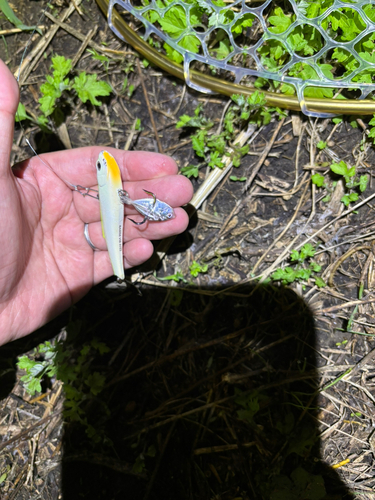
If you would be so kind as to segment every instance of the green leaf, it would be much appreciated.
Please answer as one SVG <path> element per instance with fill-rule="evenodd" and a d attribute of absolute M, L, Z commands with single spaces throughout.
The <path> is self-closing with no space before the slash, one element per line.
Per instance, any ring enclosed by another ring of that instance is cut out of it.
<path fill-rule="evenodd" d="M 105 377 L 99 373 L 97 372 L 93 372 L 95 373 L 90 374 L 85 380 L 86 385 L 88 385 L 92 394 L 96 395 L 100 393 L 102 390 L 104 386 L 105 382 Z"/>
<path fill-rule="evenodd" d="M 205 146 L 205 138 L 207 134 L 207 131 L 203 130 L 199 130 L 196 134 L 192 136 L 192 146 L 195 152 L 198 156 L 203 157 L 205 156 L 206 147 Z"/>
<path fill-rule="evenodd" d="M 201 44 L 200 40 L 195 36 L 193 35 L 186 35 L 178 44 L 178 45 L 187 50 L 193 53 L 198 53 L 200 48 Z"/>
<path fill-rule="evenodd" d="M 268 28 L 271 33 L 279 34 L 282 33 L 287 30 L 291 23 L 292 22 L 290 17 L 284 14 L 282 8 L 278 7 L 274 10 L 272 17 L 271 15 L 268 19 L 268 21 L 275 27 L 270 27 Z"/>
<path fill-rule="evenodd" d="M 172 307 L 179 307 L 180 303 L 181 304 L 183 297 L 183 290 L 181 289 L 175 288 L 171 290 L 170 289 L 169 301 Z M 182 280 L 186 283 L 187 283 L 187 280 Z"/>
<path fill-rule="evenodd" d="M 187 165 L 189 166 L 182 167 L 180 171 L 182 174 L 189 178 L 191 177 L 198 178 L 199 174 L 199 167 L 194 165 Z"/>
<path fill-rule="evenodd" d="M 327 143 L 323 141 L 319 141 L 317 144 L 317 148 L 321 150 L 325 149 L 327 147 Z"/>
<path fill-rule="evenodd" d="M 109 64 L 110 61 L 108 57 L 100 54 L 94 49 L 87 49 L 87 52 L 89 52 L 94 60 L 97 60 L 102 63 L 104 67 L 108 70 Z"/>
<path fill-rule="evenodd" d="M 322 267 L 318 264 L 316 262 L 312 261 L 310 264 L 310 268 L 313 272 L 317 273 L 321 272 Z"/>
<path fill-rule="evenodd" d="M 185 11 L 182 6 L 175 6 L 165 12 L 163 18 L 159 18 L 159 23 L 164 31 L 173 37 L 176 38 L 183 34 L 187 27 L 186 16 Z"/>
<path fill-rule="evenodd" d="M 271 276 L 272 279 L 276 281 L 282 281 L 286 283 L 290 283 L 294 282 L 297 276 L 297 271 L 296 271 L 290 267 L 287 267 L 283 269 L 280 268 L 275 271 Z"/>
<path fill-rule="evenodd" d="M 317 173 L 311 176 L 311 178 L 312 182 L 318 187 L 322 187 L 324 184 L 325 180 L 324 176 L 321 175 Z"/>
<path fill-rule="evenodd" d="M 217 168 L 222 168 L 224 167 L 224 163 L 222 161 L 222 157 L 219 151 L 214 151 L 210 156 L 210 161 L 208 162 L 208 166 L 210 166 L 212 168 L 219 167 Z"/>
<path fill-rule="evenodd" d="M 354 193 L 356 192 L 350 194 L 345 195 L 341 198 L 341 202 L 344 203 L 345 206 L 347 206 L 352 202 L 353 202 L 357 201 L 359 197 L 358 193 Z"/>
<path fill-rule="evenodd" d="M 261 92 L 257 90 L 254 93 L 247 97 L 246 101 L 249 106 L 253 109 L 257 109 L 261 107 L 266 105 L 267 101 L 266 97 L 265 97 L 264 93 Z"/>
<path fill-rule="evenodd" d="M 240 34 L 244 32 L 248 28 L 252 26 L 253 24 L 254 19 L 254 15 L 249 13 L 247 13 L 240 17 L 234 24 L 231 29 L 232 32 L 236 34 Z"/>
<path fill-rule="evenodd" d="M 103 355 L 105 353 L 110 352 L 110 348 L 103 342 L 100 342 L 98 339 L 94 338 L 91 342 L 91 347 L 98 351 L 100 355 Z"/>
<path fill-rule="evenodd" d="M 330 168 L 333 172 L 339 175 L 345 176 L 348 172 L 348 168 L 345 162 L 344 161 L 340 161 L 340 163 L 333 163 Z"/>
<path fill-rule="evenodd" d="M 231 180 L 235 182 L 242 182 L 246 181 L 247 177 L 238 177 L 234 175 L 233 175 L 229 177 L 230 179 Z"/>
<path fill-rule="evenodd" d="M 313 257 L 315 255 L 316 251 L 314 247 L 309 243 L 307 243 L 301 248 L 300 253 L 301 259 L 304 260 L 309 257 Z"/>
<path fill-rule="evenodd" d="M 193 261 L 193 262 L 189 267 L 190 274 L 194 277 L 197 277 L 199 273 L 206 273 L 208 269 L 208 265 L 206 264 L 199 264 L 197 261 Z"/>
<path fill-rule="evenodd" d="M 337 118 L 333 118 L 332 121 L 334 124 L 338 124 L 342 122 L 343 120 L 343 118 L 341 117 L 335 117 Z"/>
<path fill-rule="evenodd" d="M 182 63 L 183 59 L 184 59 L 182 55 L 176 50 L 166 43 L 164 43 L 163 48 L 165 49 L 167 57 L 173 61 L 179 64 Z"/>
<path fill-rule="evenodd" d="M 240 107 L 244 106 L 246 99 L 244 95 L 240 94 L 233 94 L 231 97 L 232 100 Z M 375 114 L 374 116 L 374 126 L 375 124 Z"/>
<path fill-rule="evenodd" d="M 218 48 L 215 48 L 211 50 L 211 54 L 216 58 L 220 60 L 226 58 L 231 52 L 233 48 L 232 48 L 228 39 L 224 39 L 223 41 L 220 41 L 219 46 Z"/>
<path fill-rule="evenodd" d="M 39 100 L 41 110 L 45 116 L 48 116 L 54 112 L 56 100 L 61 97 L 63 88 L 61 91 L 60 86 L 55 85 L 53 78 L 48 75 L 47 78 L 47 82 L 41 85 L 40 89 L 43 95 Z"/>
<path fill-rule="evenodd" d="M 35 394 L 35 392 L 41 392 L 41 383 L 39 379 L 35 378 L 34 378 L 27 384 L 26 389 L 27 391 L 31 396 Z"/>
<path fill-rule="evenodd" d="M 101 96 L 108 96 L 112 91 L 111 86 L 107 83 L 103 81 L 97 81 L 97 74 L 87 75 L 84 71 L 78 75 L 80 76 L 75 77 L 73 86 L 82 102 L 86 103 L 88 99 L 92 105 L 98 106 L 102 103 L 95 98 Z"/>
<path fill-rule="evenodd" d="M 190 120 L 193 118 L 187 115 L 183 115 L 179 117 L 179 120 L 176 125 L 176 129 L 181 128 L 187 125 L 189 125 Z"/>
<path fill-rule="evenodd" d="M 322 278 L 318 277 L 315 277 L 315 283 L 317 287 L 318 285 L 318 288 L 322 288 L 327 286 L 325 282 Z"/>
<path fill-rule="evenodd" d="M 362 175 L 364 176 L 360 176 L 360 181 L 359 188 L 361 192 L 365 191 L 367 187 L 368 181 L 368 176 L 366 175 Z"/>
<path fill-rule="evenodd" d="M 71 59 L 67 59 L 63 56 L 55 55 L 57 56 L 52 57 L 52 61 L 53 75 L 54 82 L 56 85 L 59 81 L 60 83 L 70 71 L 72 66 L 72 61 Z"/>
<path fill-rule="evenodd" d="M 26 119 L 32 119 L 26 112 L 25 106 L 20 102 L 18 105 L 18 106 L 15 117 L 15 121 L 18 122 L 19 122 Z"/>
<path fill-rule="evenodd" d="M 163 277 L 157 277 L 158 280 L 163 281 L 170 281 L 172 280 L 176 282 L 183 281 L 181 282 L 187 283 L 187 281 L 184 277 L 182 273 L 178 271 L 175 274 Z"/>
<path fill-rule="evenodd" d="M 292 250 L 291 253 L 290 258 L 292 262 L 299 261 L 300 259 L 300 253 L 296 250 Z"/>

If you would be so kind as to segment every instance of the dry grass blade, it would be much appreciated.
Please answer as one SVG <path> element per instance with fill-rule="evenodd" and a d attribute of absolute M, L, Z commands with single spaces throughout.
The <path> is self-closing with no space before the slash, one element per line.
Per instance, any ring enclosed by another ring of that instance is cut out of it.
<path fill-rule="evenodd" d="M 143 75 L 139 60 L 138 58 L 137 61 L 137 65 L 138 73 L 141 83 L 143 91 L 144 96 L 148 110 L 150 118 L 150 119 L 157 143 L 159 153 L 164 153 L 163 149 L 155 122 L 151 106 L 149 101 L 147 89 L 145 84 Z"/>

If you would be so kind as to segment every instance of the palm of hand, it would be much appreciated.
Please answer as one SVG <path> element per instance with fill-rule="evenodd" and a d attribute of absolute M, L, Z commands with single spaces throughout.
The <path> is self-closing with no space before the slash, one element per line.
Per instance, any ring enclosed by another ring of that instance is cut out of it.
<path fill-rule="evenodd" d="M 0 247 L 0 345 L 30 333 L 78 300 L 95 284 L 112 275 L 112 270 L 101 231 L 100 213 L 98 200 L 83 197 L 72 190 L 66 182 L 91 187 L 96 185 L 96 174 L 95 163 L 102 148 L 96 146 L 48 154 L 32 158 L 15 167 L 12 172 L 9 165 L 13 137 L 14 121 L 19 96 L 17 83 L 4 63 L 0 59 L 0 228 L 3 243 Z M 131 197 L 136 199 L 144 195 L 143 188 L 157 193 L 158 197 L 175 208 L 187 203 L 192 197 L 192 185 L 184 176 L 177 176 L 177 166 L 171 158 L 154 153 L 120 151 L 109 148 L 119 164 L 123 180 L 128 181 L 125 186 Z M 156 240 L 182 232 L 188 225 L 188 215 L 181 209 L 176 208 L 176 218 L 165 222 L 136 226 L 126 218 L 124 228 L 124 256 L 126 269 L 144 262 L 152 255 L 153 247 L 150 240 Z M 90 239 L 100 251 L 94 253 L 85 239 L 83 231 L 85 222 L 89 224 Z M 127 207 L 124 213 L 135 214 L 134 209 Z"/>
<path fill-rule="evenodd" d="M 44 155 L 40 158 L 33 158 L 17 166 L 7 179 L 0 181 L 0 192 L 6 238 L 2 252 L 4 257 L 0 262 L 0 331 L 4 328 L 14 331 L 7 341 L 34 330 L 83 297 L 93 285 L 113 274 L 101 231 L 99 204 L 98 200 L 86 197 L 72 190 L 62 179 L 68 177 L 74 183 L 90 187 L 96 185 L 95 161 L 101 148 L 93 147 Z M 174 175 L 176 167 L 172 159 L 157 154 L 140 152 L 128 153 L 112 150 L 118 160 L 124 177 L 130 179 L 126 186 L 127 191 L 139 195 L 144 187 L 155 189 L 173 206 L 188 202 L 191 195 L 190 183 L 184 177 Z M 183 231 L 187 224 L 187 216 L 183 210 L 176 208 L 176 219 L 161 224 L 156 223 L 140 228 L 125 220 L 124 239 L 125 268 L 144 263 L 152 254 L 153 249 L 150 239 L 158 239 Z M 85 222 L 89 223 L 91 240 L 103 251 L 95 252 L 88 245 L 83 233 Z M 134 214 L 134 209 L 126 208 L 126 212 Z"/>
<path fill-rule="evenodd" d="M 0 195 L 3 207 L 2 216 L 4 223 L 4 239 L 0 264 L 0 293 L 2 308 L 1 323 L 13 328 L 15 338 L 21 332 L 34 330 L 81 298 L 94 283 L 94 254 L 83 237 L 83 222 L 79 216 L 75 207 L 73 192 L 52 172 L 47 172 L 45 176 L 37 175 L 30 164 L 35 162 L 34 158 L 23 171 L 23 178 L 10 177 L 7 182 L 0 182 Z"/>

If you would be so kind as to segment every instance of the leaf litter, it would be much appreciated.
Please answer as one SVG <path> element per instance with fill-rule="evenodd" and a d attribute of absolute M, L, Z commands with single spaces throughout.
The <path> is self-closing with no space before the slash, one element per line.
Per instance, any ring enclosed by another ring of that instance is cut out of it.
<path fill-rule="evenodd" d="M 27 338 L 1 347 L 0 488 L 2 498 L 124 498 L 179 498 L 268 499 L 373 498 L 374 479 L 373 394 L 374 349 L 373 246 L 374 241 L 372 167 L 375 152 L 366 139 L 367 124 L 359 120 L 310 120 L 294 113 L 282 118 L 277 111 L 271 113 L 269 122 L 235 124 L 224 154 L 211 157 L 210 135 L 222 133 L 226 114 L 239 104 L 220 96 L 202 96 L 142 61 L 141 79 L 135 52 L 112 37 L 96 5 L 81 4 L 83 18 L 72 3 L 64 27 L 56 29 L 49 45 L 44 45 L 28 64 L 35 65 L 21 86 L 21 101 L 25 108 L 24 129 L 17 126 L 11 161 L 16 162 L 30 156 L 23 131 L 38 151 L 97 144 L 125 149 L 163 150 L 175 158 L 181 170 L 198 173 L 190 176 L 195 186 L 189 230 L 179 237 L 155 244 L 157 252 L 154 260 L 128 275 L 134 286 L 121 288 L 108 279 L 73 308 Z M 101 59 L 84 50 L 75 64 L 75 71 L 97 76 L 114 90 L 99 106 L 89 105 L 72 93 L 58 98 L 60 112 L 46 122 L 53 134 L 35 125 L 42 114 L 38 101 L 54 55 L 72 59 L 85 44 L 107 59 Z M 8 39 L 0 54 L 15 73 L 28 34 Z M 195 121 L 196 149 L 190 128 L 175 126 L 193 115 L 201 121 Z M 55 4 L 51 14 L 57 19 L 66 8 Z M 88 43 L 88 18 L 97 31 Z M 244 147 L 237 168 L 234 152 Z M 57 27 L 48 15 L 47 31 Z M 224 164 L 222 169 L 208 167 L 209 162 Z M 369 179 L 362 192 L 360 179 Z M 38 23 L 31 12 L 27 22 Z M 12 26 L 3 19 L 0 29 Z M 319 173 L 322 183 L 310 180 Z M 41 38 L 36 34 L 31 51 Z M 233 182 L 231 176 L 246 180 Z"/>

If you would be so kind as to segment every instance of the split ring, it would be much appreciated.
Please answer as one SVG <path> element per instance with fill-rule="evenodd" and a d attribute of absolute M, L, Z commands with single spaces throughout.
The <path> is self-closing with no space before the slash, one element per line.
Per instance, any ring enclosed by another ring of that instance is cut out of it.
<path fill-rule="evenodd" d="M 87 242 L 93 251 L 99 251 L 99 250 L 92 242 L 89 235 L 89 231 L 88 228 L 89 224 L 87 223 L 85 223 L 84 226 L 84 235 Z"/>

